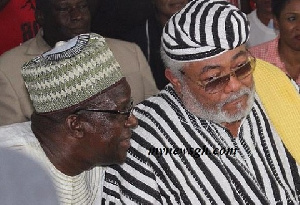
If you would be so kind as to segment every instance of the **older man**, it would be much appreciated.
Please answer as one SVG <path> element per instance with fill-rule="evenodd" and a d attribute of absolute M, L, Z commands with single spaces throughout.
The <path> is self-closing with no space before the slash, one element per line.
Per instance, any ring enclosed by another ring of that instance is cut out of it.
<path fill-rule="evenodd" d="M 106 201 L 112 201 L 124 204 L 239 204 L 299 204 L 300 177 L 295 159 L 299 162 L 299 122 L 300 102 L 299 93 L 288 78 L 280 70 L 265 62 L 254 59 L 245 47 L 249 32 L 249 25 L 245 14 L 225 1 L 215 0 L 197 0 L 189 3 L 178 13 L 173 16 L 165 26 L 162 37 L 162 56 L 167 68 L 165 73 L 170 82 L 159 94 L 146 100 L 137 106 L 135 114 L 139 121 L 139 125 L 134 131 L 127 161 L 121 166 L 115 166 L 110 171 L 111 191 L 120 195 L 105 195 Z M 256 94 L 252 72 L 256 69 L 255 82 L 258 89 Z"/>
<path fill-rule="evenodd" d="M 56 42 L 70 39 L 79 34 L 90 32 L 90 27 L 91 19 L 87 0 L 36 0 L 36 19 L 42 28 L 38 33 L 36 37 L 5 53 L 0 58 L 0 125 L 5 125 L 18 122 L 22 122 L 30 120 L 33 109 L 20 72 L 22 65 L 26 62 L 40 54 L 49 50 L 54 46 Z M 122 71 L 126 77 L 132 89 L 132 96 L 136 103 L 141 101 L 150 96 L 158 92 L 149 66 L 143 54 L 138 46 L 134 44 L 118 40 L 108 38 L 106 41 L 120 65 Z"/>
<path fill-rule="evenodd" d="M 132 104 L 130 87 L 120 70 L 120 66 L 114 57 L 104 38 L 95 34 L 83 34 L 72 39 L 66 43 L 62 43 L 53 49 L 35 58 L 24 65 L 22 71 L 23 77 L 35 110 L 30 121 L 0 127 L 0 145 L 18 150 L 30 156 L 44 166 L 49 172 L 53 179 L 61 204 L 101 204 L 101 197 L 106 178 L 104 166 L 117 163 L 121 163 L 125 160 L 127 151 L 130 145 L 131 129 L 137 125 L 137 120 L 131 113 Z"/>

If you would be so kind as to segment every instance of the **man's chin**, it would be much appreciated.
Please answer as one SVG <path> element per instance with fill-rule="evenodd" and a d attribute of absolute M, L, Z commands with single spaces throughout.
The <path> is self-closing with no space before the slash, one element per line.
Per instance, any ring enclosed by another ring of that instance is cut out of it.
<path fill-rule="evenodd" d="M 247 116 L 250 112 L 252 108 L 254 101 L 254 86 L 251 88 L 245 88 L 236 93 L 231 96 L 225 101 L 215 105 L 214 109 L 208 108 L 204 105 L 200 103 L 197 99 L 192 93 L 186 84 L 183 84 L 182 91 L 182 99 L 185 106 L 191 113 L 200 118 L 220 124 L 223 123 L 230 123 L 241 120 Z"/>
<path fill-rule="evenodd" d="M 240 121 L 246 117 L 246 116 L 250 113 L 245 111 L 247 110 L 242 110 L 244 111 L 240 111 L 234 114 L 230 114 L 226 113 L 223 114 L 222 119 L 221 117 L 218 121 L 218 123 L 232 123 L 238 121 Z"/>
<path fill-rule="evenodd" d="M 219 105 L 217 109 L 214 110 L 210 109 L 205 109 L 202 105 L 202 108 L 198 103 L 198 109 L 193 109 L 192 112 L 195 115 L 200 118 L 208 120 L 218 124 L 225 123 L 230 123 L 242 120 L 243 119 L 249 114 L 252 108 L 254 100 L 254 96 L 250 95 L 247 95 L 247 101 L 244 103 L 239 102 L 241 103 L 234 104 L 235 109 L 230 109 L 228 110 L 224 109 L 224 103 L 223 105 Z"/>

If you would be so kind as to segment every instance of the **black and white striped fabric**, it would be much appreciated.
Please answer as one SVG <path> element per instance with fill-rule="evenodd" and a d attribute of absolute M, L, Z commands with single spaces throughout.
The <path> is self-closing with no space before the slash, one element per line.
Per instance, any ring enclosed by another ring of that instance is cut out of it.
<path fill-rule="evenodd" d="M 114 166 L 108 169 L 105 175 L 105 182 L 103 192 L 104 204 L 111 202 L 118 204 L 203 204 L 215 205 L 230 204 L 240 205 L 245 204 L 272 204 L 299 204 L 300 178 L 297 164 L 286 149 L 265 113 L 261 103 L 257 95 L 253 107 L 250 113 L 242 122 L 237 139 L 233 137 L 227 130 L 219 125 L 196 117 L 185 109 L 172 86 L 170 84 L 156 96 L 152 97 L 138 105 L 135 114 L 139 120 L 139 127 L 133 131 L 131 146 L 126 163 L 121 166 Z"/>
<path fill-rule="evenodd" d="M 162 38 L 162 47 L 168 56 L 172 59 L 180 61 L 191 61 L 210 58 L 237 47 L 245 43 L 248 39 L 250 30 L 248 21 L 246 15 L 237 8 L 228 2 L 220 0 L 194 0 L 189 3 L 179 12 L 171 17 L 170 19 L 163 29 Z"/>

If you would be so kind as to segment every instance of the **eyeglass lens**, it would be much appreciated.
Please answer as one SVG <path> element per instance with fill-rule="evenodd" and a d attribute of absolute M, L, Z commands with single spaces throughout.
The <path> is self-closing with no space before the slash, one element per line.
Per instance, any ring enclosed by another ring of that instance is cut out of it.
<path fill-rule="evenodd" d="M 252 68 L 253 66 L 251 62 L 253 60 L 251 60 L 239 67 L 231 73 L 215 79 L 215 80 L 208 82 L 205 86 L 205 91 L 209 93 L 215 93 L 222 89 L 223 89 L 224 85 L 226 85 L 230 80 L 230 76 L 233 75 L 239 79 L 240 80 L 244 79 L 245 78 L 252 72 L 253 68 Z"/>

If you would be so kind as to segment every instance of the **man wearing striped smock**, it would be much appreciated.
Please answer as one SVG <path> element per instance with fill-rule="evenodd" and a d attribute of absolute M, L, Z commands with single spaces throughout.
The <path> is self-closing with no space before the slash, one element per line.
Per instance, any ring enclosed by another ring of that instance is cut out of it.
<path fill-rule="evenodd" d="M 159 94 L 144 101 L 137 106 L 134 112 L 139 121 L 139 126 L 134 130 L 126 162 L 120 166 L 112 166 L 106 178 L 110 183 L 104 185 L 106 202 L 110 201 L 119 204 L 214 204 L 218 205 L 225 204 L 299 204 L 300 180 L 297 162 L 299 163 L 298 144 L 290 140 L 300 138 L 299 125 L 299 91 L 295 83 L 276 67 L 251 56 L 245 47 L 249 34 L 249 24 L 245 14 L 235 7 L 224 1 L 216 0 L 198 0 L 192 1 L 170 19 L 163 31 L 161 52 L 166 68 L 165 74 L 170 82 Z"/>

